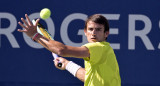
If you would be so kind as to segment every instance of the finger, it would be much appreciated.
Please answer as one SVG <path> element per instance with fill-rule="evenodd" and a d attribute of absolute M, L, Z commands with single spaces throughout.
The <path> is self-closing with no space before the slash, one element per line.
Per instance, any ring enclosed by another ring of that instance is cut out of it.
<path fill-rule="evenodd" d="M 36 26 L 37 26 L 39 21 L 41 20 L 39 19 L 37 19 L 35 25 Z"/>
<path fill-rule="evenodd" d="M 57 58 L 52 61 L 57 62 L 59 61 L 59 60 Z"/>
<path fill-rule="evenodd" d="M 29 24 L 23 19 L 25 18 L 21 18 L 22 22 L 27 26 L 29 27 Z M 27 27 L 26 29 L 28 29 Z"/>
<path fill-rule="evenodd" d="M 20 22 L 17 23 L 23 28 L 27 29 L 27 27 L 26 27 Z"/>
<path fill-rule="evenodd" d="M 54 63 L 58 62 L 58 60 L 54 59 L 53 61 Z"/>
<path fill-rule="evenodd" d="M 58 57 L 57 59 L 62 62 L 65 62 L 65 59 L 61 57 Z"/>
<path fill-rule="evenodd" d="M 22 32 L 26 32 L 26 30 L 17 29 L 19 30 L 16 31 Z"/>
<path fill-rule="evenodd" d="M 25 14 L 25 16 L 27 20 L 29 25 L 33 26 L 33 25 L 29 18 L 27 14 Z"/>
<path fill-rule="evenodd" d="M 58 61 L 56 60 L 54 60 L 54 63 L 56 67 L 57 69 L 58 67 L 57 64 L 58 66 Z"/>

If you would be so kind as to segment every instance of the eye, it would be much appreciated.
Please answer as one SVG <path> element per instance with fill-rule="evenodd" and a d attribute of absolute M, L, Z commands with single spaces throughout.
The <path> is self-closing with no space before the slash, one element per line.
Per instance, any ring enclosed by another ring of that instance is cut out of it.
<path fill-rule="evenodd" d="M 101 31 L 101 28 L 96 28 L 97 31 Z"/>
<path fill-rule="evenodd" d="M 88 28 L 88 30 L 92 31 L 94 29 L 92 28 Z"/>

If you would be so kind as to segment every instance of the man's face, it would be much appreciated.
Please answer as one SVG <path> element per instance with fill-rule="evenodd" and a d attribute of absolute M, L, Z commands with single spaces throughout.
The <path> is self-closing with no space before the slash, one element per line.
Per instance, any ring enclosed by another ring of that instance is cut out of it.
<path fill-rule="evenodd" d="M 87 29 L 84 30 L 85 34 L 87 37 L 88 42 L 99 42 L 107 40 L 106 39 L 106 37 L 108 37 L 109 32 L 108 31 L 104 32 L 104 25 L 100 24 L 90 21 L 87 23 Z"/>

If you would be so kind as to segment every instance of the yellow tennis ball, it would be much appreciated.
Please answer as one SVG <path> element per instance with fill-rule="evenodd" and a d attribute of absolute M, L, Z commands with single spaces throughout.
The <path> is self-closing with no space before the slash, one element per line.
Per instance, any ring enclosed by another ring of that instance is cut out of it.
<path fill-rule="evenodd" d="M 47 8 L 45 8 L 40 11 L 40 16 L 42 19 L 46 19 L 50 17 L 51 13 L 51 11 Z"/>

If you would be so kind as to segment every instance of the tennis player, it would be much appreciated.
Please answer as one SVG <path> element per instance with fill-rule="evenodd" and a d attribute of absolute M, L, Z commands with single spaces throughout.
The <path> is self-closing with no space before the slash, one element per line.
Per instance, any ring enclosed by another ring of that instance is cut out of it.
<path fill-rule="evenodd" d="M 99 14 L 96 14 L 91 16 L 87 19 L 85 23 L 84 32 L 86 36 L 89 43 L 85 44 L 80 47 L 74 47 L 65 45 L 57 41 L 52 40 L 48 39 L 41 35 L 37 33 L 36 27 L 39 21 L 39 19 L 37 20 L 35 25 L 33 25 L 27 15 L 28 14 L 25 15 L 27 20 L 26 22 L 22 17 L 21 19 L 23 23 L 25 23 L 26 26 L 24 26 L 21 22 L 17 22 L 19 23 L 21 27 L 25 28 L 24 30 L 18 29 L 19 32 L 23 32 L 25 33 L 35 41 L 36 41 L 49 50 L 52 51 L 52 52 L 64 57 L 71 57 L 80 58 L 84 59 L 85 63 L 85 68 L 83 68 L 77 64 L 72 61 L 69 61 L 61 57 L 60 57 L 55 60 L 54 60 L 56 68 L 63 70 L 67 70 L 76 77 L 80 80 L 84 82 L 84 86 L 121 86 L 121 80 L 119 71 L 119 67 L 117 62 L 115 54 L 112 48 L 108 42 L 106 42 L 107 38 L 109 34 L 109 25 L 107 19 L 103 16 Z M 57 66 L 59 60 L 60 61 L 61 61 L 63 65 L 60 67 Z"/>

